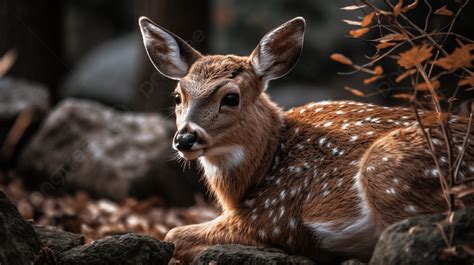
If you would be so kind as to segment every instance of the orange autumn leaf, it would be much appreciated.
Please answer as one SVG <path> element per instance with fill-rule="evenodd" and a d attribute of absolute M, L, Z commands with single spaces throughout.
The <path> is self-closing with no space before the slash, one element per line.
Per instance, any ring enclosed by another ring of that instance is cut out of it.
<path fill-rule="evenodd" d="M 398 83 L 405 79 L 407 77 L 414 74 L 415 72 L 416 74 L 416 69 L 412 69 L 405 71 L 405 72 L 398 76 L 395 80 L 396 83 Z"/>
<path fill-rule="evenodd" d="M 395 44 L 397 43 L 389 42 L 382 42 L 376 45 L 377 50 L 378 49 L 383 49 L 389 47 L 397 45 Z"/>
<path fill-rule="evenodd" d="M 352 61 L 350 59 L 339 53 L 335 53 L 330 56 L 331 59 L 342 64 L 351 65 L 352 65 Z"/>
<path fill-rule="evenodd" d="M 383 76 L 379 75 L 376 75 L 371 77 L 363 80 L 364 84 L 368 84 L 372 83 L 377 80 L 381 78 Z"/>
<path fill-rule="evenodd" d="M 458 85 L 461 86 L 469 86 L 474 87 L 474 73 L 472 74 L 468 77 L 459 81 Z"/>
<path fill-rule="evenodd" d="M 455 14 L 450 10 L 448 9 L 446 5 L 438 9 L 434 12 L 434 14 L 439 15 L 449 16 L 453 16 Z"/>
<path fill-rule="evenodd" d="M 393 9 L 393 10 L 392 14 L 396 17 L 400 14 L 402 6 L 403 6 L 403 0 L 399 0 L 398 2 Z"/>
<path fill-rule="evenodd" d="M 365 96 L 364 95 L 364 93 L 357 89 L 351 88 L 347 86 L 345 87 L 344 88 L 353 94 L 359 97 Z"/>
<path fill-rule="evenodd" d="M 380 66 L 376 66 L 374 70 L 374 75 L 382 75 L 383 73 L 383 68 Z"/>
<path fill-rule="evenodd" d="M 349 33 L 352 37 L 357 38 L 362 36 L 366 34 L 369 30 L 369 28 L 359 28 L 361 29 L 350 30 Z"/>
<path fill-rule="evenodd" d="M 405 52 L 400 53 L 397 62 L 398 64 L 406 69 L 409 69 L 415 67 L 415 66 L 420 64 L 431 57 L 432 55 L 431 51 L 433 47 L 425 44 L 421 46 L 416 46 L 409 50 Z"/>
<path fill-rule="evenodd" d="M 402 93 L 398 94 L 392 95 L 392 98 L 401 99 L 411 100 L 414 99 L 414 95 L 412 94 L 405 93 Z"/>
<path fill-rule="evenodd" d="M 363 27 L 366 27 L 370 25 L 375 14 L 375 12 L 372 12 L 370 13 L 364 17 L 361 23 L 362 28 Z"/>
<path fill-rule="evenodd" d="M 412 3 L 402 8 L 401 12 L 403 12 L 404 13 L 413 9 L 416 8 L 417 4 L 418 5 L 419 0 L 414 0 Z"/>
<path fill-rule="evenodd" d="M 392 34 L 387 34 L 382 37 L 376 40 L 382 43 L 383 42 L 396 41 L 405 40 L 406 38 L 405 36 L 399 33 L 390 33 Z"/>
<path fill-rule="evenodd" d="M 430 89 L 429 84 L 424 82 L 416 85 L 415 88 L 420 91 L 429 91 Z M 437 80 L 435 80 L 431 82 L 431 85 L 435 91 L 437 89 L 440 87 L 440 82 Z"/>
<path fill-rule="evenodd" d="M 446 70 L 454 70 L 465 67 L 467 68 L 472 66 L 472 60 L 474 60 L 474 55 L 471 54 L 471 51 L 474 50 L 474 45 L 467 45 L 461 44 L 461 47 L 456 48 L 451 54 L 447 56 L 433 62 L 436 65 Z"/>

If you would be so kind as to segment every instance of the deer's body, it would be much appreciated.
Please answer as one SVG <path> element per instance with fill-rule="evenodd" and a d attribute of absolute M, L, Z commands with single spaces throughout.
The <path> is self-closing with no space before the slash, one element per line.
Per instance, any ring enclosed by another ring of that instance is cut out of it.
<path fill-rule="evenodd" d="M 175 258 L 188 261 L 209 245 L 229 243 L 279 247 L 291 252 L 330 262 L 347 257 L 355 257 L 365 261 L 369 259 L 380 232 L 389 225 L 410 216 L 446 211 L 446 204 L 441 193 L 437 171 L 412 110 L 400 108 L 390 108 L 348 101 L 336 101 L 313 103 L 284 112 L 273 103 L 264 92 L 268 81 L 284 74 L 289 71 L 299 55 L 304 22 L 300 19 L 292 20 L 267 34 L 250 57 L 226 56 L 202 56 L 172 34 L 142 18 L 141 25 L 148 53 L 160 72 L 180 81 L 176 90 L 177 106 L 176 110 L 178 130 L 174 145 L 182 157 L 190 160 L 198 158 L 210 189 L 215 195 L 223 211 L 221 216 L 208 223 L 175 228 L 168 233 L 166 239 L 176 243 Z M 454 117 L 450 123 L 454 141 L 453 157 L 459 153 L 468 121 L 461 117 Z M 439 130 L 433 129 L 430 133 L 440 156 L 440 164 L 445 170 L 448 164 L 446 151 Z M 474 148 L 469 144 L 460 176 L 465 177 L 474 172 Z M 427 112 L 421 115 L 423 119 L 429 119 L 432 114 Z"/>

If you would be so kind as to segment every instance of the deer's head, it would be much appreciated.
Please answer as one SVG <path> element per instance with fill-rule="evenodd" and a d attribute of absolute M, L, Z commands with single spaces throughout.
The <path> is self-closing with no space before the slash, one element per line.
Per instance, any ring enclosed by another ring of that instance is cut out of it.
<path fill-rule="evenodd" d="M 188 160 L 192 160 L 202 156 L 207 157 L 217 157 L 232 153 L 236 159 L 242 159 L 247 149 L 252 142 L 249 138 L 258 139 L 259 134 L 264 133 L 265 127 L 272 126 L 265 121 L 268 117 L 268 108 L 277 108 L 268 99 L 264 91 L 269 80 L 280 78 L 288 73 L 294 66 L 302 51 L 305 23 L 304 19 L 300 17 L 291 20 L 267 33 L 249 56 L 219 55 L 203 55 L 194 49 L 179 37 L 154 23 L 149 18 L 141 17 L 139 22 L 146 50 L 151 61 L 158 71 L 165 76 L 179 81 L 173 95 L 176 105 L 175 109 L 177 130 L 173 142 L 173 148 L 179 152 L 180 156 Z"/>

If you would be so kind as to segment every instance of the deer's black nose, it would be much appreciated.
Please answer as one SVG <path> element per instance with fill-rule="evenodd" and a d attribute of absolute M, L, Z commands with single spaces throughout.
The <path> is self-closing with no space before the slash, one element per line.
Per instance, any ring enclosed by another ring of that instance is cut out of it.
<path fill-rule="evenodd" d="M 190 150 L 197 139 L 196 132 L 192 131 L 189 131 L 185 129 L 186 130 L 182 130 L 176 134 L 176 136 L 174 140 L 175 146 L 179 151 L 183 151 Z"/>

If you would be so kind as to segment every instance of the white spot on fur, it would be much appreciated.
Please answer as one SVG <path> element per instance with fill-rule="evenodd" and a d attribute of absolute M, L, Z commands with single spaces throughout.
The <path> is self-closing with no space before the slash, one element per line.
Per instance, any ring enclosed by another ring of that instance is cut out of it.
<path fill-rule="evenodd" d="M 275 226 L 273 230 L 273 235 L 276 236 L 280 235 L 280 228 L 277 226 Z"/>
<path fill-rule="evenodd" d="M 288 227 L 292 230 L 296 229 L 296 225 L 297 223 L 295 218 L 290 218 L 289 220 Z"/>
<path fill-rule="evenodd" d="M 324 127 L 328 127 L 332 125 L 334 123 L 330 121 L 331 122 L 328 122 L 323 125 Z"/>
<path fill-rule="evenodd" d="M 443 142 L 439 139 L 434 138 L 433 137 L 432 142 L 434 145 L 438 145 L 439 146 L 443 144 Z"/>
<path fill-rule="evenodd" d="M 352 136 L 351 135 L 350 142 L 353 142 L 357 140 L 358 138 L 358 136 L 356 135 Z"/>
<path fill-rule="evenodd" d="M 363 121 L 357 121 L 355 124 L 355 125 L 360 126 L 364 125 L 363 124 Z"/>
<path fill-rule="evenodd" d="M 322 137 L 319 141 L 319 145 L 322 145 L 320 146 L 324 145 L 324 144 L 327 140 L 327 138 L 326 137 Z"/>
<path fill-rule="evenodd" d="M 337 116 L 338 115 L 345 114 L 343 113 L 345 112 L 340 110 L 335 112 Z"/>
<path fill-rule="evenodd" d="M 387 156 L 385 156 L 381 159 L 386 162 L 389 160 Z"/>
<path fill-rule="evenodd" d="M 369 131 L 368 133 L 367 131 L 367 135 L 371 136 L 372 135 L 375 133 L 373 131 Z"/>
<path fill-rule="evenodd" d="M 349 127 L 349 123 L 344 123 L 341 128 L 344 130 L 348 128 Z"/>
<path fill-rule="evenodd" d="M 413 214 L 417 212 L 416 207 L 413 205 L 408 205 L 405 209 L 406 212 Z"/>

